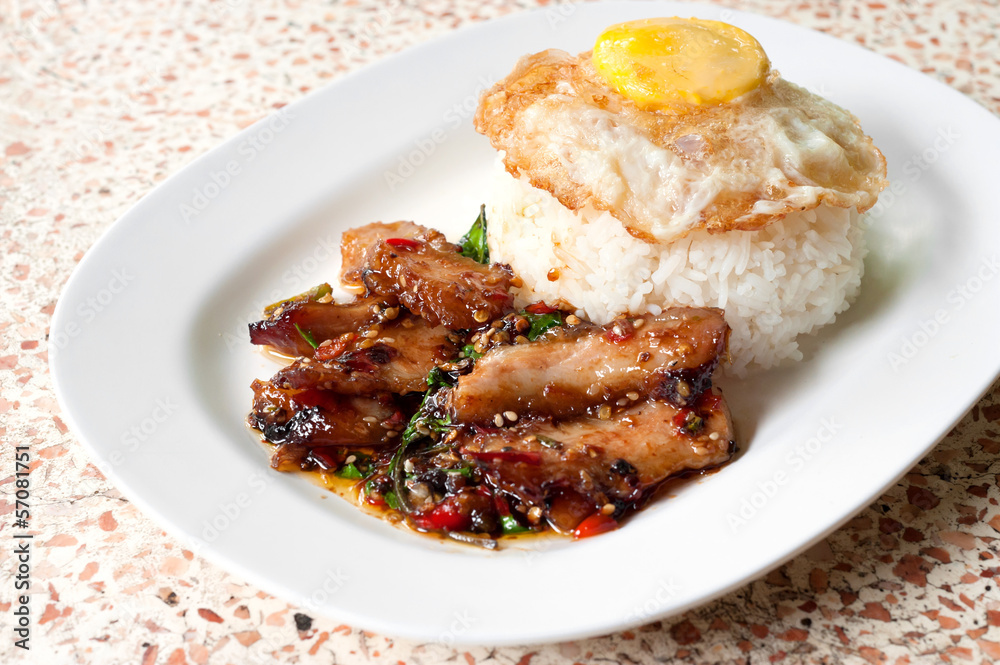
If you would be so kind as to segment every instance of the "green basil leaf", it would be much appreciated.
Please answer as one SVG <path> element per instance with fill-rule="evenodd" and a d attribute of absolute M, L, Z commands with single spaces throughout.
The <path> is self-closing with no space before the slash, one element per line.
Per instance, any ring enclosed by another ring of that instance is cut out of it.
<path fill-rule="evenodd" d="M 480 211 L 479 215 L 468 232 L 460 239 L 459 243 L 461 246 L 461 254 L 482 264 L 489 264 L 489 251 L 487 241 L 487 225 L 485 213 L 485 205 L 481 205 Z"/>

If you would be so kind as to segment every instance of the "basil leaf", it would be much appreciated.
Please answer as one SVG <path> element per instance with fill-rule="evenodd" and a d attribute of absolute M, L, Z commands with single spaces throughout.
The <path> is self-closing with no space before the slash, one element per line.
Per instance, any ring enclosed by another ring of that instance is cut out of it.
<path fill-rule="evenodd" d="M 531 530 L 530 529 L 519 524 L 515 518 L 511 515 L 505 515 L 500 518 L 503 533 L 506 535 L 526 532 Z"/>
<path fill-rule="evenodd" d="M 526 335 L 529 341 L 533 341 L 550 329 L 557 326 L 562 325 L 562 317 L 560 312 L 557 311 L 546 314 L 538 315 L 526 312 L 522 312 L 522 316 L 524 316 L 530 321 L 531 326 Z"/>
<path fill-rule="evenodd" d="M 318 345 L 311 333 L 302 329 L 298 324 L 293 324 L 295 328 L 298 332 L 301 337 L 314 349 L 318 347 Z"/>
<path fill-rule="evenodd" d="M 462 352 L 466 358 L 470 358 L 474 360 L 477 360 L 485 354 L 475 351 L 475 346 L 471 344 L 467 344 L 462 348 Z"/>
<path fill-rule="evenodd" d="M 460 239 L 459 243 L 461 246 L 461 254 L 482 264 L 489 264 L 489 251 L 487 243 L 487 225 L 485 213 L 485 205 L 481 205 L 480 211 L 479 215 L 468 232 Z"/>
<path fill-rule="evenodd" d="M 342 465 L 342 467 L 334 474 L 338 477 L 353 480 L 361 480 L 364 476 L 354 463 Z"/>

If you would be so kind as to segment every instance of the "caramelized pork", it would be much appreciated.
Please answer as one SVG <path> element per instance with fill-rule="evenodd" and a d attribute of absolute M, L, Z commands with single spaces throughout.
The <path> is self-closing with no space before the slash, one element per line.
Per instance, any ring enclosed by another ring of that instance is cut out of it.
<path fill-rule="evenodd" d="M 394 239 L 414 239 L 419 238 L 436 243 L 447 243 L 445 236 L 436 230 L 407 221 L 400 221 L 391 223 L 375 222 L 343 231 L 341 243 L 342 264 L 341 273 L 342 282 L 346 285 L 357 286 L 362 285 L 362 274 L 366 255 L 369 249 L 381 240 Z"/>
<path fill-rule="evenodd" d="M 367 253 L 362 278 L 370 293 L 380 296 L 396 298 L 411 311 L 435 325 L 441 324 L 451 329 L 473 329 L 512 310 L 513 298 L 509 291 L 512 277 L 507 269 L 497 265 L 484 265 L 458 254 L 458 246 L 438 240 L 388 239 L 377 242 Z"/>
<path fill-rule="evenodd" d="M 338 339 L 318 349 L 314 358 L 301 358 L 277 373 L 272 380 L 276 385 L 297 389 L 320 388 L 342 394 L 371 394 L 387 392 L 403 395 L 427 390 L 426 377 L 433 368 L 458 355 L 460 338 L 443 326 L 431 326 L 425 320 L 404 313 L 389 325 L 370 328 L 367 334 L 360 334 Z"/>
<path fill-rule="evenodd" d="M 291 302 L 277 309 L 266 319 L 250 324 L 250 339 L 254 345 L 268 345 L 277 352 L 290 356 L 313 357 L 314 349 L 304 335 L 309 335 L 316 344 L 356 331 L 380 319 L 376 308 L 383 309 L 395 304 L 394 299 L 381 297 L 369 297 L 342 304 L 333 302 L 325 303 L 310 301 Z"/>
<path fill-rule="evenodd" d="M 586 416 L 558 422 L 531 420 L 503 429 L 474 428 L 456 440 L 461 454 L 479 465 L 495 485 L 529 507 L 538 506 L 556 527 L 564 531 L 574 529 L 582 518 L 603 509 L 617 517 L 636 505 L 664 480 L 679 473 L 718 466 L 730 458 L 734 438 L 727 408 L 722 397 L 707 391 L 690 407 L 679 407 L 662 401 L 646 400 L 631 404 L 604 419 Z"/>
<path fill-rule="evenodd" d="M 253 410 L 248 418 L 249 425 L 261 431 L 266 440 L 273 444 L 306 447 L 336 446 L 345 448 L 375 446 L 392 441 L 405 424 L 409 417 L 391 395 L 385 394 L 372 397 L 345 396 L 321 390 L 288 390 L 267 382 L 256 380 L 251 386 L 254 391 Z"/>
<path fill-rule="evenodd" d="M 728 328 L 719 309 L 672 308 L 657 316 L 648 316 L 641 320 L 619 320 L 602 327 L 586 325 L 555 329 L 532 343 L 497 347 L 478 360 L 472 372 L 460 378 L 451 396 L 450 407 L 456 422 L 488 422 L 504 412 L 561 416 L 581 413 L 600 404 L 647 396 L 669 400 L 679 405 L 700 394 L 710 381 L 720 356 L 726 348 Z"/>

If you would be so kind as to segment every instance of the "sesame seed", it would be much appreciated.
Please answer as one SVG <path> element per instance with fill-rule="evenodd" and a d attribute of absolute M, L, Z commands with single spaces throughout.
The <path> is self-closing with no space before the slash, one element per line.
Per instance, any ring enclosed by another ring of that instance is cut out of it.
<path fill-rule="evenodd" d="M 686 381 L 680 380 L 677 383 L 676 389 L 678 394 L 685 398 L 691 395 L 690 387 Z"/>
<path fill-rule="evenodd" d="M 399 313 L 399 307 L 391 307 L 384 310 L 383 317 L 388 320 L 393 320 L 398 317 Z"/>
<path fill-rule="evenodd" d="M 363 336 L 369 339 L 376 338 L 379 334 L 379 329 L 373 327 L 363 333 Z"/>
<path fill-rule="evenodd" d="M 509 410 L 504 412 L 504 417 L 511 422 L 516 422 L 518 419 L 518 413 Z"/>
<path fill-rule="evenodd" d="M 370 308 L 371 313 L 377 315 L 380 313 L 381 309 L 378 304 L 373 304 Z"/>
<path fill-rule="evenodd" d="M 605 516 L 611 516 L 615 511 L 615 507 L 612 503 L 607 503 L 602 506 L 600 513 Z"/>
<path fill-rule="evenodd" d="M 317 299 L 317 302 L 323 304 L 327 304 L 333 301 L 333 296 L 329 292 L 323 296 Z"/>
<path fill-rule="evenodd" d="M 519 333 L 523 333 L 529 330 L 531 325 L 527 319 L 523 317 L 518 317 L 515 321 L 515 330 Z"/>
<path fill-rule="evenodd" d="M 711 432 L 713 433 L 709 434 L 709 439 L 713 441 L 717 441 L 720 437 L 719 433 L 717 432 Z"/>
<path fill-rule="evenodd" d="M 352 341 L 355 337 L 355 333 L 351 332 L 341 334 L 340 339 L 346 341 Z"/>
<path fill-rule="evenodd" d="M 415 324 L 413 320 L 408 318 L 403 320 L 401 325 L 405 328 L 408 329 L 413 328 Z"/>
<path fill-rule="evenodd" d="M 473 316 L 474 320 L 479 323 L 485 323 L 489 318 L 489 314 L 485 309 L 474 310 Z"/>
<path fill-rule="evenodd" d="M 414 470 L 414 464 L 412 459 L 407 458 L 404 462 L 404 471 L 408 474 L 412 474 Z"/>
<path fill-rule="evenodd" d="M 640 396 L 638 392 L 634 391 L 631 391 L 626 394 L 627 399 L 631 401 L 635 401 L 639 399 Z"/>
<path fill-rule="evenodd" d="M 603 404 L 600 408 L 598 412 L 598 418 L 602 420 L 606 420 L 610 418 L 611 414 L 611 408 L 608 404 Z"/>
<path fill-rule="evenodd" d="M 577 325 L 581 323 L 581 319 L 575 315 L 571 314 L 566 317 L 566 323 L 570 325 Z"/>
<path fill-rule="evenodd" d="M 382 340 L 385 343 L 394 343 L 395 339 L 392 337 L 383 337 Z"/>
<path fill-rule="evenodd" d="M 528 510 L 527 515 L 528 518 L 531 523 L 535 524 L 539 522 L 542 516 L 542 509 L 538 506 L 534 506 Z"/>
<path fill-rule="evenodd" d="M 514 340 L 516 344 L 522 344 L 527 343 L 529 342 L 528 338 L 522 335 L 518 335 Z"/>
<path fill-rule="evenodd" d="M 358 346 L 359 349 L 367 349 L 373 347 L 375 342 L 371 339 L 364 339 Z"/>
<path fill-rule="evenodd" d="M 618 326 L 617 324 L 613 326 L 613 331 L 616 336 L 620 337 L 624 337 L 624 332 L 623 328 L 619 325 Z"/>
<path fill-rule="evenodd" d="M 374 423 L 378 422 L 378 419 L 372 416 L 367 416 L 362 419 L 365 422 L 370 423 Z"/>
<path fill-rule="evenodd" d="M 643 318 L 639 318 L 634 321 L 633 325 L 635 329 L 639 329 L 640 328 L 644 325 L 645 321 Z"/>
<path fill-rule="evenodd" d="M 392 431 L 388 431 L 386 435 L 388 439 L 389 438 L 393 438 L 397 436 L 398 432 L 393 430 Z"/>
<path fill-rule="evenodd" d="M 503 416 L 501 414 L 497 413 L 494 417 L 493 421 L 496 426 L 499 427 L 503 426 L 504 422 Z"/>
<path fill-rule="evenodd" d="M 616 404 L 618 406 L 625 406 L 630 401 L 626 398 L 622 398 L 618 400 L 617 399 Z"/>
<path fill-rule="evenodd" d="M 498 320 L 491 323 L 491 328 L 500 328 L 503 326 L 503 322 Z"/>
<path fill-rule="evenodd" d="M 357 459 L 357 457 L 356 456 L 352 454 L 345 459 L 345 464 L 350 464 L 354 463 Z"/>

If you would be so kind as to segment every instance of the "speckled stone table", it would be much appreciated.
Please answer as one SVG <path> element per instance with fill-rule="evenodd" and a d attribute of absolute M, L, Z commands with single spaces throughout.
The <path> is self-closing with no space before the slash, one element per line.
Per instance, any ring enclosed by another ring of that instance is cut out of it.
<path fill-rule="evenodd" d="M 96 470 L 61 418 L 47 366 L 47 332 L 59 291 L 89 246 L 136 200 L 176 170 L 254 121 L 351 70 L 464 25 L 535 6 L 534 2 L 505 3 L 494 0 L 299 2 L 220 0 L 209 2 L 0 0 L 0 467 L 0 563 L 0 662 L 180 664 L 192 663 L 452 663 L 821 662 L 992 662 L 1000 657 L 1000 389 L 997 385 L 950 434 L 895 487 L 820 544 L 759 580 L 683 616 L 603 638 L 523 649 L 461 648 L 407 642 L 326 621 L 265 593 L 190 553 L 128 502 Z M 786 19 L 861 44 L 957 88 L 994 112 L 1000 112 L 1000 8 L 996 1 L 911 0 L 904 3 L 753 0 L 738 7 Z M 16 560 L 13 541 L 16 445 L 31 448 L 33 648 L 28 653 L 14 646 Z"/>

